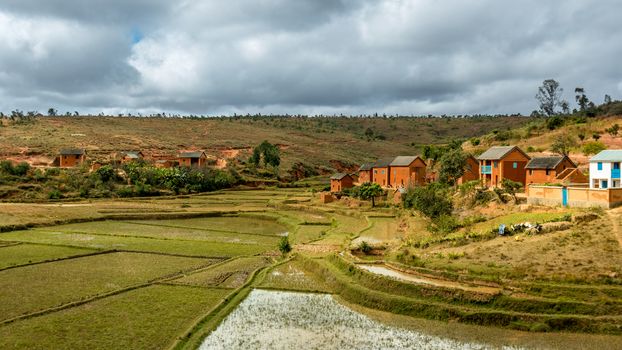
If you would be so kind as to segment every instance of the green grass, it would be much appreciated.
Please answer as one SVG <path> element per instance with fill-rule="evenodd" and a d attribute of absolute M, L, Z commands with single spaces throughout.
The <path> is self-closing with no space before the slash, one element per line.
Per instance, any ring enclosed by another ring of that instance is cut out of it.
<path fill-rule="evenodd" d="M 176 220 L 156 220 L 140 221 L 135 223 L 157 226 L 181 227 L 185 228 L 205 230 L 233 232 L 270 235 L 278 235 L 288 230 L 284 226 L 279 224 L 273 220 L 269 220 L 253 218 L 249 218 L 242 216 L 224 216 L 222 217 L 216 217 Z"/>
<path fill-rule="evenodd" d="M 0 348 L 27 349 L 146 349 L 164 348 L 187 329 L 193 325 L 197 318 L 213 307 L 224 298 L 229 290 L 158 285 L 134 290 L 73 308 L 31 319 L 24 320 L 0 327 Z"/>
<path fill-rule="evenodd" d="M 242 286 L 252 272 L 259 268 L 266 266 L 270 264 L 270 259 L 263 257 L 243 257 L 229 261 L 225 263 L 203 271 L 187 275 L 171 282 L 181 284 L 199 286 L 206 286 L 230 288 L 237 288 Z"/>
<path fill-rule="evenodd" d="M 189 228 L 184 228 L 180 226 L 175 226 L 169 221 L 156 222 L 152 223 L 134 222 L 101 221 L 99 222 L 94 222 L 74 224 L 58 226 L 44 229 L 37 229 L 37 231 L 71 233 L 84 233 L 102 235 L 124 236 L 131 237 L 185 240 L 193 240 L 217 242 L 268 245 L 275 245 L 279 238 L 275 234 L 243 233 L 219 231 L 214 231 L 209 229 Z"/>
<path fill-rule="evenodd" d="M 25 244 L 19 244 L 8 246 L 0 247 L 0 269 L 15 266 L 60 259 L 72 256 L 82 255 L 90 253 L 94 251 L 79 248 L 61 247 L 41 245 Z"/>
<path fill-rule="evenodd" d="M 119 290 L 156 279 L 214 263 L 214 260 L 135 253 L 111 253 L 66 260 L 0 271 L 0 314 L 3 320 L 81 300 L 101 294 Z"/>
<path fill-rule="evenodd" d="M 12 232 L 0 235 L 0 240 L 5 240 L 48 244 L 99 249 L 112 249 L 133 251 L 166 253 L 202 257 L 224 257 L 246 255 L 252 255 L 276 249 L 276 245 L 243 244 L 219 242 L 167 240 L 163 239 L 145 238 L 68 233 L 33 230 Z"/>

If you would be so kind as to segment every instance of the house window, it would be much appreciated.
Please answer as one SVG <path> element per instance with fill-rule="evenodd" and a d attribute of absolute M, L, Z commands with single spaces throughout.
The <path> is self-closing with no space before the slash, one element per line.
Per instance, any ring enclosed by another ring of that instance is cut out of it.
<path fill-rule="evenodd" d="M 513 162 L 513 169 L 517 169 L 518 165 L 517 162 Z"/>
<path fill-rule="evenodd" d="M 383 170 L 382 169 L 381 174 L 385 174 L 385 170 Z"/>
<path fill-rule="evenodd" d="M 493 164 L 494 164 L 494 168 L 498 168 L 498 161 L 494 161 Z"/>
<path fill-rule="evenodd" d="M 613 169 L 618 170 L 620 169 L 620 163 L 613 163 Z"/>
<path fill-rule="evenodd" d="M 601 188 L 606 189 L 608 188 L 608 180 L 602 180 L 601 183 Z"/>
<path fill-rule="evenodd" d="M 593 179 L 593 188 L 597 189 L 600 188 L 599 183 L 600 185 L 600 180 L 596 179 Z"/>
<path fill-rule="evenodd" d="M 550 175 L 550 170 L 548 169 L 546 169 L 546 174 L 547 176 Z"/>
<path fill-rule="evenodd" d="M 374 174 L 377 174 L 377 170 L 374 170 Z"/>
<path fill-rule="evenodd" d="M 612 180 L 612 188 L 620 188 L 620 180 L 616 179 L 614 180 Z"/>
<path fill-rule="evenodd" d="M 602 162 L 598 162 L 597 165 L 597 170 L 601 171 L 602 169 L 603 171 L 603 164 Z"/>
<path fill-rule="evenodd" d="M 533 175 L 533 170 L 530 169 L 529 171 L 529 175 Z"/>

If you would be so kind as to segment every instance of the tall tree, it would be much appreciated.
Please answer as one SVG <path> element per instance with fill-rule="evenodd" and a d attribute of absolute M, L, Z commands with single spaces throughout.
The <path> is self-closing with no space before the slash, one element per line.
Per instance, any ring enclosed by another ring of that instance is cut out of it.
<path fill-rule="evenodd" d="M 604 98 L 604 103 L 607 104 L 607 105 L 612 103 L 612 99 L 610 95 L 606 94 Z"/>
<path fill-rule="evenodd" d="M 558 82 L 553 79 L 544 80 L 542 86 L 539 87 L 538 92 L 535 97 L 540 103 L 540 112 L 547 116 L 551 116 L 556 114 L 556 108 L 561 107 L 563 102 L 561 98 L 563 91 Z"/>
<path fill-rule="evenodd" d="M 576 87 L 575 90 L 575 99 L 580 109 L 580 111 L 586 111 L 590 105 L 590 102 L 588 98 L 585 93 L 585 89 L 581 87 Z"/>
<path fill-rule="evenodd" d="M 382 188 L 376 183 L 364 183 L 358 188 L 358 193 L 361 199 L 366 200 L 371 200 L 372 204 L 372 207 L 375 207 L 375 198 L 383 194 L 384 192 Z"/>

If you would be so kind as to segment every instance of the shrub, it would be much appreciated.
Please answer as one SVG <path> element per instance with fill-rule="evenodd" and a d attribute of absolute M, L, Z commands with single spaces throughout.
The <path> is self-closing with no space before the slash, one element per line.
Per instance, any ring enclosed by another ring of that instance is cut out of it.
<path fill-rule="evenodd" d="M 95 171 L 95 175 L 103 182 L 107 182 L 114 179 L 115 177 L 115 172 L 111 165 L 106 165 L 101 167 Z"/>
<path fill-rule="evenodd" d="M 549 130 L 554 130 L 564 125 L 564 120 L 562 117 L 558 116 L 554 116 L 549 118 L 548 118 L 546 122 L 546 125 Z"/>
<path fill-rule="evenodd" d="M 28 173 L 30 169 L 30 165 L 28 163 L 24 162 L 21 162 L 14 167 L 13 168 L 13 175 L 20 176 L 24 176 Z"/>
<path fill-rule="evenodd" d="M 289 237 L 285 236 L 280 239 L 278 244 L 278 248 L 281 253 L 285 254 L 289 253 L 292 249 L 288 238 Z"/>
<path fill-rule="evenodd" d="M 62 193 L 57 189 L 52 189 L 48 194 L 48 198 L 54 200 L 61 199 L 62 197 Z"/>
<path fill-rule="evenodd" d="M 362 241 L 359 245 L 359 247 L 360 251 L 364 253 L 364 254 L 368 254 L 372 249 L 371 245 L 369 245 L 366 241 Z"/>
<path fill-rule="evenodd" d="M 599 153 L 601 151 L 606 149 L 606 146 L 602 143 L 598 141 L 593 141 L 585 144 L 582 149 L 584 155 L 590 155 Z"/>
<path fill-rule="evenodd" d="M 432 224 L 430 228 L 431 231 L 442 234 L 446 234 L 451 233 L 461 227 L 460 223 L 458 221 L 454 216 L 443 214 L 438 217 L 432 220 Z"/>
<path fill-rule="evenodd" d="M 471 141 L 470 142 L 472 146 L 478 146 L 481 142 L 479 138 L 473 138 L 469 140 Z"/>
<path fill-rule="evenodd" d="M 58 168 L 52 167 L 54 168 L 49 168 L 45 170 L 45 175 L 48 176 L 56 176 L 60 175 L 60 169 Z"/>
<path fill-rule="evenodd" d="M 434 183 L 429 185 L 420 187 L 410 188 L 403 197 L 403 203 L 405 208 L 413 208 L 431 218 L 436 218 L 442 215 L 450 215 L 453 209 L 453 203 L 449 200 L 446 187 L 438 183 Z"/>
<path fill-rule="evenodd" d="M 519 182 L 516 182 L 506 178 L 504 178 L 501 184 L 503 189 L 505 193 L 510 194 L 516 201 L 516 192 L 520 190 L 523 186 L 523 184 Z"/>

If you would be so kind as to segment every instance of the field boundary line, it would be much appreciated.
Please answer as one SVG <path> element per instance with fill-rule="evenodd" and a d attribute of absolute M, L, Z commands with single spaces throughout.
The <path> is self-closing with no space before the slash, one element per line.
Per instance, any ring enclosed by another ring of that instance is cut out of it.
<path fill-rule="evenodd" d="M 12 269 L 31 266 L 36 265 L 51 263 L 69 260 L 100 255 L 114 253 L 114 250 L 105 250 L 101 251 L 95 251 L 91 253 L 74 255 L 66 257 L 51 259 L 30 263 L 19 265 L 11 266 L 3 268 L 0 268 L 0 272 Z"/>
<path fill-rule="evenodd" d="M 10 241 L 0 241 L 2 242 L 6 242 L 6 244 L 0 244 L 0 248 L 10 247 L 19 245 L 24 244 L 24 242 L 14 241 L 16 242 Z"/>

